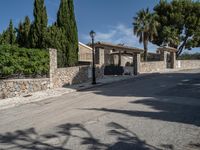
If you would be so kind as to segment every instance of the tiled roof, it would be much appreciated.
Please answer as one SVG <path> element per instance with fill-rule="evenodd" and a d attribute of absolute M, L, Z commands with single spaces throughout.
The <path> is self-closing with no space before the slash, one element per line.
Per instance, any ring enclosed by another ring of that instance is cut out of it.
<path fill-rule="evenodd" d="M 96 44 L 95 42 L 95 47 L 99 47 L 108 48 L 112 49 L 123 50 L 127 51 L 132 52 L 142 53 L 144 50 L 139 48 L 131 47 L 122 45 L 118 45 L 110 43 L 102 42 L 97 42 Z"/>

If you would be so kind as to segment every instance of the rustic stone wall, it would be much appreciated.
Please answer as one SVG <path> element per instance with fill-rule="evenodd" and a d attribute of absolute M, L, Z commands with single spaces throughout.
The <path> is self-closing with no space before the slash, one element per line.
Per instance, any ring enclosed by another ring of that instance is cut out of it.
<path fill-rule="evenodd" d="M 26 95 L 30 93 L 39 91 L 46 90 L 50 88 L 50 80 L 49 78 L 46 78 L 42 79 L 23 79 L 5 80 L 0 80 L 0 99 L 9 98 L 13 97 Z"/>
<path fill-rule="evenodd" d="M 91 66 L 79 66 L 63 68 L 57 68 L 57 50 L 53 49 L 50 49 L 50 74 L 51 88 L 58 88 L 69 85 L 81 83 L 86 82 L 91 80 L 92 76 L 92 70 Z M 104 73 L 103 70 L 103 66 L 101 65 L 96 65 L 96 77 L 98 78 L 102 78 Z"/>
<path fill-rule="evenodd" d="M 87 81 L 88 77 L 88 67 L 86 66 L 82 66 L 80 67 L 76 67 L 60 68 L 56 69 L 52 79 L 53 84 L 53 88 L 64 87 L 62 86 L 69 85 L 79 83 L 86 81 Z"/>
<path fill-rule="evenodd" d="M 176 63 L 176 68 L 179 69 L 200 69 L 200 60 L 177 60 Z"/>
<path fill-rule="evenodd" d="M 81 83 L 86 82 L 91 80 L 92 76 L 92 68 L 89 66 L 77 66 L 75 67 L 61 68 L 57 68 L 54 73 L 52 79 L 53 88 L 58 88 L 63 87 L 69 85 Z M 96 69 L 96 77 L 98 78 L 102 78 L 103 76 L 103 68 L 101 68 L 97 66 Z"/>
<path fill-rule="evenodd" d="M 163 61 L 157 61 L 153 62 L 140 62 L 139 67 L 139 73 L 147 73 L 158 72 L 162 71 L 166 69 L 166 63 Z"/>

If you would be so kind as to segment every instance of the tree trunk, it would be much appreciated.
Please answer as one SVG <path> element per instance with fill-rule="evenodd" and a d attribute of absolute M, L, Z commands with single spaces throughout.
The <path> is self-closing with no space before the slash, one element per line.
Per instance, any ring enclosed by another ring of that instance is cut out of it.
<path fill-rule="evenodd" d="M 186 35 L 185 39 L 181 45 L 178 49 L 178 51 L 176 53 L 176 57 L 178 58 L 182 52 L 186 44 L 188 37 Z"/>
<path fill-rule="evenodd" d="M 144 61 L 146 62 L 147 61 L 147 57 L 148 53 L 147 54 L 148 48 L 147 50 L 148 41 L 145 41 L 143 42 L 144 46 Z"/>

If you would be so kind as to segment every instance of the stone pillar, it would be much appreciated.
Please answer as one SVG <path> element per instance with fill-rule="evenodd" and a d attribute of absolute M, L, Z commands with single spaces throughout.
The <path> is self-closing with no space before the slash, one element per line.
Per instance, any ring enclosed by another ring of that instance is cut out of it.
<path fill-rule="evenodd" d="M 54 74 L 57 68 L 57 50 L 55 49 L 49 49 L 50 64 L 50 69 L 49 67 L 50 73 L 49 71 L 50 77 L 50 88 L 53 88 L 54 87 L 53 80 Z"/>
<path fill-rule="evenodd" d="M 99 56 L 100 58 L 99 53 L 99 48 L 97 47 L 94 48 L 95 58 L 95 64 L 99 64 Z M 92 62 L 91 63 L 92 65 Z"/>
<path fill-rule="evenodd" d="M 162 49 L 160 56 L 160 60 L 163 61 L 164 61 L 164 64 L 166 68 L 167 66 L 167 51 L 163 50 Z"/>
<path fill-rule="evenodd" d="M 105 58 L 104 53 L 104 49 L 100 48 L 95 48 L 95 63 L 101 66 L 103 66 L 105 64 L 104 59 L 105 61 L 104 56 Z"/>
<path fill-rule="evenodd" d="M 176 64 L 176 53 L 174 52 L 170 52 L 171 60 L 171 66 L 174 70 L 175 69 L 177 65 Z"/>
<path fill-rule="evenodd" d="M 121 51 L 119 51 L 118 58 L 118 66 L 121 66 Z"/>
<path fill-rule="evenodd" d="M 105 58 L 104 51 L 106 50 L 102 49 L 99 49 L 99 64 L 100 66 L 104 66 L 105 62 L 104 59 L 105 61 L 104 56 Z"/>
<path fill-rule="evenodd" d="M 134 75 L 138 75 L 138 74 L 140 71 L 140 60 L 141 62 L 140 58 L 140 56 L 141 58 L 140 53 L 133 53 L 133 73 Z"/>
<path fill-rule="evenodd" d="M 96 70 L 96 74 L 97 78 L 102 78 L 104 74 L 104 70 L 105 60 L 104 62 L 105 58 L 104 60 L 105 55 L 104 52 L 105 50 L 102 48 L 95 47 L 95 58 Z"/>

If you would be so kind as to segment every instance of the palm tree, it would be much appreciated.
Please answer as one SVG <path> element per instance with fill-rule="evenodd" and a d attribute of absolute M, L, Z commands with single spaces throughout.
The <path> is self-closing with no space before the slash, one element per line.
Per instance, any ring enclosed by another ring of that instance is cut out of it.
<path fill-rule="evenodd" d="M 144 61 L 148 61 L 147 60 L 148 42 L 153 40 L 156 35 L 157 37 L 157 28 L 159 24 L 156 20 L 156 15 L 149 12 L 149 11 L 148 7 L 146 10 L 143 9 L 138 12 L 136 17 L 134 17 L 134 24 L 133 22 L 134 30 L 133 28 L 134 33 L 138 38 L 139 36 L 139 42 L 144 44 Z"/>

